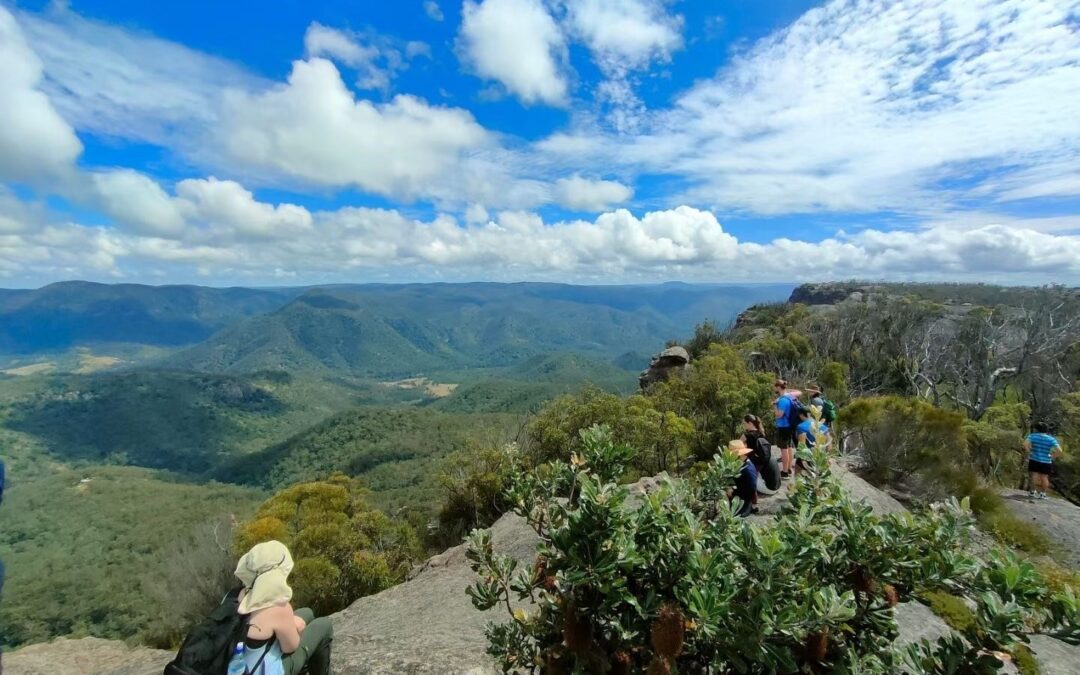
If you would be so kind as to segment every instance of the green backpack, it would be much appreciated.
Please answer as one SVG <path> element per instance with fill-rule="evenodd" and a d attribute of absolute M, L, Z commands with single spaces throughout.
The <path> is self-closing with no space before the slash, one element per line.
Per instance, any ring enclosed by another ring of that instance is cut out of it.
<path fill-rule="evenodd" d="M 822 419 L 827 425 L 832 426 L 836 418 L 836 406 L 831 400 L 823 399 L 822 414 L 821 412 Z"/>

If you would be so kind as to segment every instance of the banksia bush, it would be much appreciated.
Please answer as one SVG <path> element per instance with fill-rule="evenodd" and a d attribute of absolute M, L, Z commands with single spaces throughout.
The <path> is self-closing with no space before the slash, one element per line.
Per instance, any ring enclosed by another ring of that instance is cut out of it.
<path fill-rule="evenodd" d="M 511 608 L 511 622 L 488 625 L 489 651 L 507 672 L 690 675 L 709 673 L 823 672 L 831 668 L 868 675 L 891 675 L 917 663 L 912 672 L 946 673 L 932 664 L 959 663 L 1019 641 L 1031 630 L 1080 636 L 1080 600 L 1064 591 L 1051 594 L 1035 573 L 1009 557 L 978 562 L 965 552 L 972 521 L 968 507 L 953 500 L 917 516 L 906 514 L 879 516 L 848 498 L 820 452 L 812 456 L 818 471 L 799 475 L 784 512 L 765 527 L 752 526 L 723 508 L 710 508 L 734 478 L 722 457 L 713 461 L 694 480 L 664 479 L 658 490 L 628 505 L 629 491 L 603 469 L 624 460 L 602 431 L 591 430 L 577 463 L 563 462 L 513 476 L 506 499 L 540 536 L 540 562 L 524 565 L 491 549 L 491 533 L 480 529 L 471 534 L 466 556 L 479 578 L 468 591 L 477 609 Z M 891 644 L 898 631 L 891 607 L 899 600 L 898 588 L 910 594 L 944 587 L 979 604 L 978 622 L 962 640 L 898 648 Z M 528 612 L 512 610 L 514 604 L 529 605 Z"/>

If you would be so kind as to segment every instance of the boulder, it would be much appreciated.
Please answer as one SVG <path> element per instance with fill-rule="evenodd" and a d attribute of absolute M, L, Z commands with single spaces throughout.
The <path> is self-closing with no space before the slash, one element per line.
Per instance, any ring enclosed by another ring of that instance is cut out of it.
<path fill-rule="evenodd" d="M 483 614 L 473 607 L 464 590 L 476 580 L 465 558 L 465 545 L 460 545 L 431 558 L 410 581 L 377 594 L 363 598 L 333 617 L 335 632 L 333 663 L 335 672 L 363 675 L 386 674 L 432 675 L 453 674 L 483 675 L 498 673 L 494 661 L 486 655 L 485 623 L 502 619 L 506 610 L 501 606 Z M 491 527 L 493 544 L 497 552 L 510 555 L 523 562 L 531 562 L 539 539 L 521 517 L 507 513 Z"/>
<path fill-rule="evenodd" d="M 689 367 L 690 357 L 686 349 L 680 346 L 674 346 L 666 349 L 652 358 L 648 368 L 642 372 L 639 378 L 640 388 L 645 389 L 657 382 L 665 381 L 674 374 L 683 372 Z"/>
<path fill-rule="evenodd" d="M 85 675 L 91 673 L 98 675 L 161 675 L 165 664 L 172 658 L 173 653 L 140 647 L 129 647 L 122 642 L 90 637 L 78 639 L 60 638 L 48 643 L 33 644 L 3 656 L 3 671 L 10 675 Z"/>

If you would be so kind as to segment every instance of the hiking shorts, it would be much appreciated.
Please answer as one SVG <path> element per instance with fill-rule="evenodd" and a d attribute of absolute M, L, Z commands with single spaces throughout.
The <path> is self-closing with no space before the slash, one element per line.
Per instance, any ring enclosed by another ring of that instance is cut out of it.
<path fill-rule="evenodd" d="M 777 446 L 782 449 L 795 448 L 795 430 L 791 427 L 777 427 Z"/>
<path fill-rule="evenodd" d="M 1029 472 L 1051 476 L 1053 473 L 1053 463 L 1046 463 L 1033 460 L 1029 460 L 1028 465 Z"/>

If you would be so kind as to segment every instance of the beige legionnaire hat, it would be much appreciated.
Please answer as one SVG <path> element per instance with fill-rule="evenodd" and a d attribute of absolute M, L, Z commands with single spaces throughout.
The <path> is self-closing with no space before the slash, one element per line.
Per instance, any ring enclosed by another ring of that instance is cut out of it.
<path fill-rule="evenodd" d="M 247 614 L 276 605 L 288 602 L 292 596 L 292 590 L 286 581 L 293 567 L 293 561 L 289 552 L 285 545 L 277 541 L 271 541 L 257 544 L 239 560 L 234 574 L 243 584 L 246 590 L 238 610 L 239 614 Z"/>
<path fill-rule="evenodd" d="M 740 457 L 744 457 L 752 453 L 752 449 L 747 447 L 741 439 L 736 439 L 728 442 L 728 451 Z"/>

